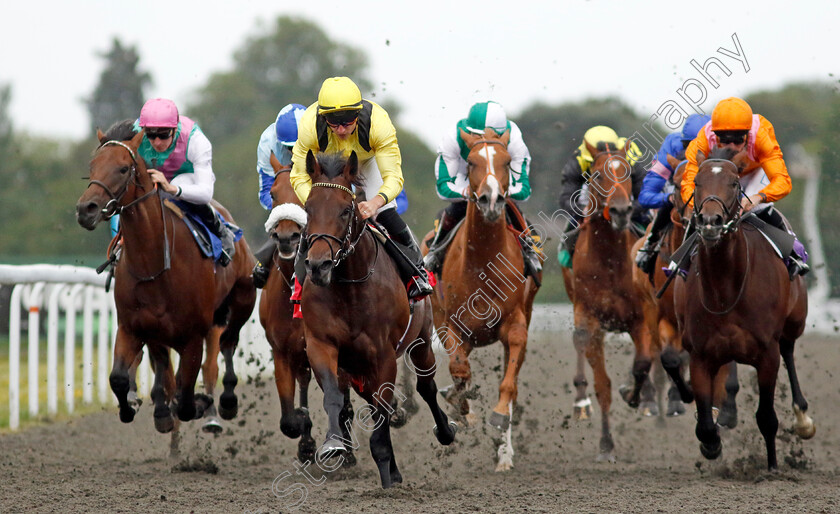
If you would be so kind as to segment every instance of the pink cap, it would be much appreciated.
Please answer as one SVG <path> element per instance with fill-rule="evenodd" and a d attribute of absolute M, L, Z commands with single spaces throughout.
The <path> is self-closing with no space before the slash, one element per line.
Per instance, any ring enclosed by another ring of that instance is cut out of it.
<path fill-rule="evenodd" d="M 163 127 L 174 128 L 178 126 L 179 116 L 178 110 L 174 102 L 168 99 L 156 98 L 147 101 L 142 108 L 140 113 L 139 124 L 142 127 Z"/>

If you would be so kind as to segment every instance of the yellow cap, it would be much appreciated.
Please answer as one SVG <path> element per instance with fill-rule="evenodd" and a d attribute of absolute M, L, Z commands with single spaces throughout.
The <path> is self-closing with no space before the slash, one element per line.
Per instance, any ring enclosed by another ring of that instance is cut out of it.
<path fill-rule="evenodd" d="M 586 131 L 584 135 L 584 141 L 593 147 L 597 147 L 598 142 L 603 142 L 608 143 L 617 148 L 619 141 L 619 137 L 615 131 L 611 128 L 606 126 L 594 126 Z"/>
<path fill-rule="evenodd" d="M 318 113 L 323 114 L 340 111 L 353 110 L 360 110 L 362 107 L 362 98 L 361 93 L 358 87 L 352 80 L 347 77 L 332 77 L 325 80 L 322 85 L 318 97 Z"/>

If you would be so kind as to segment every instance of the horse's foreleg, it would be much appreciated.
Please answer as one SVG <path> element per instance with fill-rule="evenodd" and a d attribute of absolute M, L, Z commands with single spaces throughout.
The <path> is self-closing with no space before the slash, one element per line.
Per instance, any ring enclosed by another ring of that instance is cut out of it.
<path fill-rule="evenodd" d="M 218 357 L 220 349 L 219 344 L 219 339 L 224 327 L 212 326 L 205 339 L 205 354 L 204 361 L 202 365 L 202 375 L 205 393 L 209 398 L 201 398 L 204 404 L 204 415 L 205 421 L 202 426 L 203 431 L 209 433 L 221 433 L 223 428 L 217 416 L 217 410 L 213 400 L 219 372 Z M 198 400 L 200 395 L 196 395 Z"/>
<path fill-rule="evenodd" d="M 775 390 L 779 364 L 779 354 L 767 352 L 758 366 L 759 403 L 756 413 L 756 420 L 760 431 L 765 441 L 767 455 L 768 469 L 777 469 L 777 464 L 775 438 L 778 428 L 778 421 L 774 407 Z"/>
<path fill-rule="evenodd" d="M 790 382 L 793 399 L 793 407 L 796 418 L 794 426 L 797 435 L 802 439 L 809 439 L 813 437 L 816 431 L 814 422 L 807 413 L 808 408 L 808 404 L 801 390 L 797 375 L 794 359 L 794 349 L 795 341 L 782 337 L 780 340 L 780 352 L 785 364 Z"/>
<path fill-rule="evenodd" d="M 119 402 L 119 417 L 122 422 L 129 423 L 133 420 L 139 407 L 136 396 L 136 383 L 133 379 L 132 367 L 136 371 L 135 363 L 142 354 L 142 341 L 130 334 L 120 326 L 117 331 L 114 349 L 114 359 L 112 371 L 109 379 L 111 388 Z M 130 401 L 130 395 L 133 386 L 134 402 Z"/>
<path fill-rule="evenodd" d="M 237 415 L 238 409 L 238 399 L 235 393 L 235 388 L 238 382 L 234 369 L 234 364 L 233 359 L 236 347 L 236 345 L 225 345 L 223 341 L 221 345 L 221 350 L 225 363 L 225 372 L 222 379 L 224 390 L 220 396 L 218 412 L 222 419 L 228 420 L 232 419 Z"/>
<path fill-rule="evenodd" d="M 676 329 L 668 320 L 662 319 L 659 323 L 660 340 L 663 344 L 660 359 L 663 368 L 671 379 L 672 384 L 668 391 L 668 399 L 667 416 L 678 416 L 685 412 L 684 403 L 689 403 L 693 401 L 693 394 L 683 375 L 683 367 L 681 346 L 681 341 Z"/>
<path fill-rule="evenodd" d="M 299 391 L 299 403 L 300 407 L 295 411 L 301 427 L 301 437 L 298 446 L 298 459 L 302 462 L 313 462 L 315 458 L 315 441 L 311 434 L 312 424 L 309 411 L 308 402 L 308 389 L 311 379 L 311 374 L 308 363 L 300 366 L 297 376 Z M 304 361 L 306 356 L 303 356 Z"/>
<path fill-rule="evenodd" d="M 159 345 L 149 346 L 149 353 L 154 369 L 154 382 L 150 394 L 152 400 L 154 404 L 154 422 L 156 430 L 162 433 L 169 433 L 176 427 L 169 405 L 173 395 L 175 384 L 168 348 Z"/>
<path fill-rule="evenodd" d="M 586 351 L 589 345 L 594 332 L 599 330 L 596 324 L 585 323 L 587 322 L 576 312 L 575 328 L 573 334 L 573 341 L 576 353 L 576 371 L 573 381 L 576 391 L 573 414 L 576 420 L 584 420 L 589 419 L 592 415 L 591 401 L 588 396 L 587 390 L 588 384 L 585 373 Z"/>
<path fill-rule="evenodd" d="M 456 424 L 448 419 L 446 415 L 440 407 L 437 400 L 437 388 L 434 378 L 436 366 L 435 357 L 428 339 L 421 338 L 412 343 L 407 349 L 403 357 L 406 361 L 410 359 L 411 365 L 409 366 L 416 376 L 416 389 L 429 408 L 433 416 L 435 423 L 433 431 L 440 444 L 445 445 L 451 444 L 454 440 L 456 432 Z M 404 369 L 406 377 L 409 372 Z"/>
<path fill-rule="evenodd" d="M 276 387 L 281 407 L 281 413 L 280 428 L 282 433 L 289 438 L 294 439 L 300 436 L 302 428 L 298 422 L 294 407 L 295 385 L 295 378 L 290 365 L 285 355 L 273 348 L 274 374 Z"/>
<path fill-rule="evenodd" d="M 632 389 L 628 388 L 620 392 L 622 397 L 630 407 L 635 408 L 639 406 L 640 402 L 640 393 L 645 383 L 648 379 L 652 361 L 651 355 L 652 341 L 652 335 L 647 323 L 638 323 L 631 329 L 630 334 L 635 346 L 635 355 L 633 364 L 632 373 L 634 380 L 634 385 Z"/>
<path fill-rule="evenodd" d="M 737 417 L 737 411 L 736 396 L 740 388 L 738 380 L 737 367 L 737 363 L 733 361 L 728 364 L 721 367 L 716 377 L 715 383 L 714 404 L 720 406 L 717 420 L 717 424 L 721 426 L 733 429 L 737 426 L 738 422 Z"/>
<path fill-rule="evenodd" d="M 518 391 L 517 385 L 518 375 L 525 358 L 527 343 L 527 327 L 524 314 L 520 312 L 512 321 L 509 326 L 501 328 L 504 336 L 502 340 L 505 347 L 505 373 L 499 389 L 499 400 L 490 416 L 489 424 L 501 431 L 507 431 L 511 421 L 511 415 Z"/>
<path fill-rule="evenodd" d="M 710 460 L 715 459 L 721 455 L 722 447 L 718 429 L 712 414 L 713 386 L 713 379 L 709 369 L 709 364 L 701 360 L 699 355 L 692 353 L 690 363 L 690 377 L 695 396 L 695 403 L 697 411 L 697 420 L 695 432 L 696 436 L 700 442 L 700 449 L 703 456 Z"/>
<path fill-rule="evenodd" d="M 382 488 L 387 489 L 398 483 L 402 483 L 402 477 L 397 467 L 390 435 L 390 414 L 383 404 L 378 401 L 370 401 L 368 406 L 374 409 L 374 415 L 370 420 L 376 422 L 375 426 L 370 437 L 370 448 L 371 454 L 377 466 L 380 476 Z"/>
<path fill-rule="evenodd" d="M 603 338 L 603 332 L 599 330 L 591 336 L 585 352 L 588 361 L 593 371 L 595 392 L 601 411 L 602 417 L 601 438 L 599 444 L 599 454 L 597 458 L 598 462 L 615 462 L 615 457 L 613 453 L 614 445 L 610 430 L 609 415 L 611 404 L 611 381 L 606 371 Z"/>
<path fill-rule="evenodd" d="M 447 338 L 444 342 L 445 349 L 450 358 L 449 369 L 453 382 L 452 387 L 441 391 L 447 401 L 455 407 L 459 415 L 463 416 L 466 426 L 474 426 L 479 422 L 478 418 L 471 410 L 470 400 L 468 397 L 471 393 L 471 369 L 469 358 L 472 348 L 470 344 L 458 338 Z M 448 326 L 448 330 L 455 332 L 452 326 Z"/>
<path fill-rule="evenodd" d="M 178 418 L 182 421 L 189 421 L 201 417 L 203 413 L 203 404 L 199 410 L 196 405 L 194 388 L 201 365 L 201 361 L 203 345 L 203 338 L 198 337 L 187 342 L 180 356 L 179 369 L 176 378 L 176 411 Z"/>
<path fill-rule="evenodd" d="M 344 403 L 344 394 L 339 386 L 337 365 L 338 349 L 334 346 L 311 337 L 307 337 L 307 345 L 306 350 L 310 365 L 323 392 L 323 405 L 328 418 L 328 428 L 325 441 L 318 450 L 316 460 L 323 461 L 338 457 L 343 462 L 345 454 L 347 450 L 342 440 L 342 432 L 339 420 Z"/>

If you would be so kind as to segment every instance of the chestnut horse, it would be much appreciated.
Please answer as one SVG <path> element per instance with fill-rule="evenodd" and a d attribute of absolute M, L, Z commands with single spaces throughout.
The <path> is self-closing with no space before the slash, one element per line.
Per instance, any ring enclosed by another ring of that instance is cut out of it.
<path fill-rule="evenodd" d="M 793 357 L 795 341 L 804 331 L 807 313 L 807 294 L 801 276 L 790 281 L 786 267 L 760 232 L 744 220 L 749 214 L 743 212 L 740 206 L 742 191 L 737 163 L 744 153 L 735 155 L 732 149 L 717 149 L 700 165 L 695 181 L 693 219 L 700 236 L 700 243 L 691 263 L 691 270 L 685 281 L 677 280 L 674 293 L 677 317 L 683 332 L 683 341 L 690 354 L 690 377 L 697 408 L 696 434 L 704 457 L 715 460 L 722 452 L 721 440 L 712 413 L 713 382 L 721 367 L 732 361 L 753 366 L 757 371 L 759 398 L 756 421 L 765 442 L 769 470 L 777 467 L 775 439 L 779 423 L 773 406 L 780 358 L 784 359 L 791 385 L 796 432 L 803 440 L 812 437 L 815 431 L 813 422 L 807 414 L 808 405 L 800 389 Z"/>
<path fill-rule="evenodd" d="M 596 396 L 603 415 L 598 460 L 614 462 L 614 444 L 610 430 L 609 417 L 612 396 L 610 379 L 606 371 L 604 351 L 604 331 L 628 332 L 636 346 L 632 372 L 635 384 L 621 395 L 631 407 L 639 407 L 641 389 L 647 380 L 654 353 L 658 353 L 657 310 L 656 304 L 646 288 L 633 282 L 633 264 L 630 251 L 637 238 L 630 232 L 629 225 L 633 208 L 632 197 L 631 167 L 625 157 L 626 148 L 616 149 L 602 143 L 596 148 L 586 144 L 594 160 L 587 179 L 589 195 L 586 215 L 581 225 L 571 269 L 562 268 L 567 294 L 573 303 L 574 321 L 573 341 L 577 354 L 577 369 L 574 381 L 576 392 L 574 414 L 577 419 L 587 419 L 591 413 L 584 367 L 584 358 L 588 360 L 593 372 Z"/>
<path fill-rule="evenodd" d="M 402 481 L 393 452 L 389 422 L 394 409 L 391 405 L 393 396 L 402 396 L 395 385 L 398 356 L 407 354 L 417 376 L 416 388 L 431 410 L 435 423 L 434 433 L 441 444 L 450 445 L 455 438 L 455 424 L 449 421 L 437 402 L 437 387 L 434 381 L 435 358 L 431 350 L 432 322 L 431 302 L 425 298 L 411 307 L 395 265 L 385 254 L 375 236 L 361 217 L 352 187 L 360 184 L 359 163 L 355 151 L 347 159 L 339 154 L 319 154 L 318 159 L 310 150 L 306 158 L 306 169 L 312 180 L 312 188 L 305 206 L 308 219 L 305 233 L 307 273 L 301 296 L 301 303 L 308 359 L 324 395 L 324 405 L 329 421 L 325 442 L 316 453 L 316 459 L 342 459 L 353 440 L 342 436 L 340 412 L 345 401 L 339 381 L 339 369 L 347 373 L 355 390 L 369 404 L 362 408 L 356 424 L 371 432 L 370 449 L 379 471 L 382 487 L 387 488 Z M 352 433 L 349 419 L 344 426 Z"/>
<path fill-rule="evenodd" d="M 168 208 L 148 174 L 146 164 L 136 153 L 144 133 L 134 133 L 131 121 L 113 126 L 106 135 L 97 130 L 100 145 L 91 159 L 89 185 L 76 204 L 78 223 L 91 231 L 99 222 L 119 212 L 123 239 L 122 256 L 115 270 L 115 296 L 118 324 L 110 383 L 119 403 L 120 420 L 131 423 L 138 405 L 129 402 L 130 379 L 129 368 L 138 361 L 143 344 L 148 345 L 155 372 L 155 379 L 151 394 L 155 407 L 154 414 L 155 428 L 161 432 L 169 432 L 176 426 L 170 406 L 181 421 L 199 418 L 205 409 L 212 407 L 212 399 L 193 393 L 206 338 L 210 357 L 213 347 L 220 348 L 225 358 L 224 391 L 220 398 L 219 413 L 225 420 L 236 416 L 238 403 L 234 390 L 237 380 L 233 367 L 233 355 L 239 339 L 239 331 L 249 318 L 255 303 L 255 289 L 250 275 L 254 260 L 244 239 L 237 242 L 235 257 L 230 266 L 222 267 L 203 257 L 187 226 Z M 205 366 L 205 382 L 215 383 L 215 353 Z M 170 347 L 181 355 L 177 378 L 173 377 L 169 355 Z M 214 201 L 214 206 L 230 221 L 231 215 Z"/>
<path fill-rule="evenodd" d="M 524 263 L 518 238 L 508 227 L 505 212 L 509 174 L 510 156 L 507 150 L 510 132 L 500 135 L 488 128 L 482 136 L 461 131 L 461 137 L 468 147 L 467 166 L 471 193 L 463 225 L 453 239 L 435 291 L 435 314 L 443 334 L 442 342 L 450 359 L 449 369 L 454 383 L 446 396 L 464 418 L 467 425 L 477 424 L 477 418 L 472 411 L 468 397 L 472 394 L 469 356 L 473 349 L 501 341 L 504 348 L 504 376 L 499 388 L 499 399 L 487 422 L 501 432 L 502 442 L 497 451 L 498 459 L 496 471 L 506 471 L 513 467 L 513 449 L 511 441 L 511 419 L 518 392 L 517 380 L 525 355 L 533 304 L 538 287 L 532 277 L 524 278 Z"/>

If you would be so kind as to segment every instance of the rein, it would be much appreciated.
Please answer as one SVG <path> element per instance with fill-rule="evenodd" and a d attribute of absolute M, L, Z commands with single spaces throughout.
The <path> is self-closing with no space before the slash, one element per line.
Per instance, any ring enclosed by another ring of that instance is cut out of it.
<path fill-rule="evenodd" d="M 702 307 L 709 313 L 715 315 L 725 315 L 732 311 L 739 302 L 744 294 L 748 276 L 749 275 L 750 259 L 750 252 L 749 239 L 745 235 L 744 239 L 746 247 L 746 268 L 743 274 L 743 277 L 739 292 L 733 303 L 728 308 L 721 311 L 712 311 L 706 304 L 703 293 L 699 294 Z M 699 265 L 696 274 L 700 274 Z"/>

